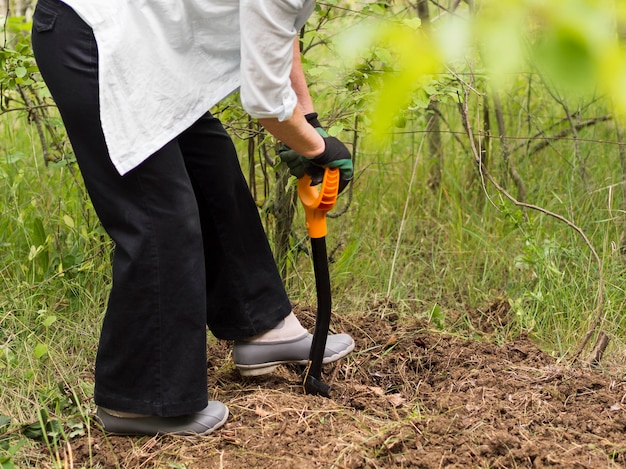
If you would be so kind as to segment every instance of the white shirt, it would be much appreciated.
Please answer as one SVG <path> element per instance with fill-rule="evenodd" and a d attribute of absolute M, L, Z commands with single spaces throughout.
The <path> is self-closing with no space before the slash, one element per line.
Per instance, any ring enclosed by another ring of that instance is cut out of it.
<path fill-rule="evenodd" d="M 102 127 L 111 159 L 120 174 L 125 174 L 190 126 L 210 108 L 239 87 L 243 107 L 254 118 L 274 117 L 283 120 L 290 118 L 298 101 L 288 78 L 291 70 L 294 38 L 314 7 L 313 0 L 64 0 L 93 29 L 98 48 L 100 113 Z"/>

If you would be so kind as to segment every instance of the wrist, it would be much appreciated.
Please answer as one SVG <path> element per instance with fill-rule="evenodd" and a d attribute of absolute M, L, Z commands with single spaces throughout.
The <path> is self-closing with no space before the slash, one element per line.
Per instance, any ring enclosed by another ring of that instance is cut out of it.
<path fill-rule="evenodd" d="M 319 156 L 324 153 L 326 146 L 325 142 L 323 137 L 313 129 L 310 129 L 315 133 L 311 134 L 312 140 L 305 150 L 299 153 L 306 158 L 312 159 Z"/>

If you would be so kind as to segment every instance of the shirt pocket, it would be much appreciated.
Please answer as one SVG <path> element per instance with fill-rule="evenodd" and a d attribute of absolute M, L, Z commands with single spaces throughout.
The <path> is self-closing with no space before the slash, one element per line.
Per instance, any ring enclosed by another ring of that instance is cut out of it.
<path fill-rule="evenodd" d="M 40 1 L 37 6 L 33 15 L 33 29 L 38 33 L 40 33 L 53 30 L 59 12 L 54 9 L 54 4 L 50 5 L 46 4 L 52 2 L 42 2 Z"/>

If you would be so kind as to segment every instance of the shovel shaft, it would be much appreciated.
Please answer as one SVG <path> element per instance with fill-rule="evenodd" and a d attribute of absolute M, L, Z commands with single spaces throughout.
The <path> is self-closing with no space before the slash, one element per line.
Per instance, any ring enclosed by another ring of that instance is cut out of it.
<path fill-rule="evenodd" d="M 332 306 L 331 301 L 331 289 L 325 237 L 327 233 L 326 220 L 326 214 L 334 205 L 337 197 L 339 181 L 339 171 L 327 169 L 319 188 L 316 184 L 311 185 L 311 178 L 307 175 L 299 180 L 298 187 L 299 197 L 305 209 L 307 229 L 311 240 L 312 255 L 316 287 L 318 308 L 308 365 L 305 373 L 303 385 L 306 393 L 315 395 L 330 396 L 330 386 L 322 382 L 321 375 L 323 361 L 330 324 Z"/>
<path fill-rule="evenodd" d="M 318 379 L 321 377 L 322 365 L 330 323 L 332 306 L 330 281 L 327 256 L 325 236 L 321 238 L 311 238 L 311 244 L 315 279 L 317 294 L 317 314 L 310 354 L 310 365 L 308 374 Z"/>

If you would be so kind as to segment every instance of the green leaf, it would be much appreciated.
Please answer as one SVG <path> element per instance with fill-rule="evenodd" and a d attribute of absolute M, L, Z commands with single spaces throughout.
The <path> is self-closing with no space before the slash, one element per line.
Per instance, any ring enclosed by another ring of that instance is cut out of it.
<path fill-rule="evenodd" d="M 0 430 L 4 429 L 6 427 L 10 424 L 11 420 L 11 418 L 7 416 L 3 415 L 0 415 Z"/>
<path fill-rule="evenodd" d="M 43 438 L 43 433 L 40 422 L 25 426 L 22 430 L 22 434 L 28 438 L 33 439 L 39 439 Z"/>
<path fill-rule="evenodd" d="M 39 411 L 40 421 L 29 425 L 25 425 L 22 429 L 22 434 L 28 438 L 39 440 L 49 437 L 55 440 L 62 432 L 62 426 L 58 419 L 54 419 L 50 420 L 46 409 L 42 409 Z"/>
<path fill-rule="evenodd" d="M 24 152 L 17 151 L 16 152 L 8 153 L 2 155 L 1 160 L 2 163 L 12 164 L 24 158 L 25 156 Z"/>
<path fill-rule="evenodd" d="M 74 228 L 75 225 L 73 219 L 67 214 L 63 216 L 63 220 L 66 225 L 71 228 Z"/>
<path fill-rule="evenodd" d="M 57 319 L 57 317 L 53 315 L 52 315 L 45 317 L 45 319 L 43 321 L 43 325 L 47 328 L 49 328 Z"/>
<path fill-rule="evenodd" d="M 374 99 L 370 110 L 372 118 L 372 131 L 374 138 L 381 138 L 388 130 L 393 123 L 394 118 L 411 104 L 411 96 L 440 66 L 439 58 L 435 49 L 426 36 L 409 28 L 396 25 L 385 25 L 376 31 L 379 42 L 389 44 L 396 58 L 395 70 L 391 73 L 386 73 Z M 414 60 L 416 50 L 420 51 L 420 60 Z"/>
<path fill-rule="evenodd" d="M 421 27 L 421 19 L 417 17 L 413 17 L 413 18 L 403 20 L 402 23 L 408 27 L 416 31 Z"/>
<path fill-rule="evenodd" d="M 328 134 L 331 136 L 335 137 L 343 131 L 343 124 L 339 122 L 338 122 L 334 124 L 328 129 Z"/>
<path fill-rule="evenodd" d="M 25 20 L 25 17 L 21 16 L 9 16 L 6 21 L 6 26 L 9 31 L 16 32 L 23 32 L 27 33 L 31 31 L 32 26 L 32 22 Z"/>
<path fill-rule="evenodd" d="M 39 216 L 32 219 L 31 229 L 31 233 L 33 244 L 36 247 L 40 246 L 44 246 L 46 242 L 46 235 L 42 220 Z"/>
<path fill-rule="evenodd" d="M 28 260 L 31 261 L 37 257 L 37 256 L 41 251 L 43 247 L 42 246 L 38 246 L 32 245 L 31 244 L 28 256 Z"/>
<path fill-rule="evenodd" d="M 445 314 L 442 309 L 438 304 L 435 304 L 432 309 L 430 315 L 431 320 L 432 320 L 436 327 L 440 329 L 444 329 L 445 325 Z"/>
<path fill-rule="evenodd" d="M 15 467 L 12 456 L 0 456 L 0 468 L 3 469 L 14 469 Z"/>
<path fill-rule="evenodd" d="M 48 347 L 45 343 L 40 343 L 35 346 L 34 353 L 37 359 L 40 359 L 45 356 L 48 352 Z"/>
<path fill-rule="evenodd" d="M 26 76 L 27 74 L 27 70 L 25 67 L 21 66 L 15 69 L 15 73 L 18 78 L 22 78 Z"/>
<path fill-rule="evenodd" d="M 69 424 L 69 429 L 68 438 L 74 438 L 79 436 L 83 436 L 85 434 L 85 430 L 84 425 L 82 422 L 75 422 Z"/>

